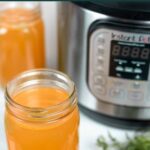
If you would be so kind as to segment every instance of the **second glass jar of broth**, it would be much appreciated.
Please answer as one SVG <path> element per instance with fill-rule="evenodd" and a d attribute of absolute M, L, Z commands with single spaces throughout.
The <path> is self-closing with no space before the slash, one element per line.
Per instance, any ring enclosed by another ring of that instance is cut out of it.
<path fill-rule="evenodd" d="M 45 62 L 44 61 L 44 29 L 40 11 L 40 4 L 36 2 L 1 2 L 0 5 L 0 84 L 2 87 L 6 85 L 6 83 L 19 73 L 26 70 L 36 68 L 40 68 L 44 67 Z"/>
<path fill-rule="evenodd" d="M 9 150 L 78 150 L 78 136 L 79 118 L 79 114 L 78 110 L 77 101 L 76 89 L 74 83 L 64 74 L 60 72 L 52 70 L 31 70 L 20 75 L 12 81 L 7 85 L 5 97 L 6 97 L 6 105 L 5 122 L 5 126 Z"/>

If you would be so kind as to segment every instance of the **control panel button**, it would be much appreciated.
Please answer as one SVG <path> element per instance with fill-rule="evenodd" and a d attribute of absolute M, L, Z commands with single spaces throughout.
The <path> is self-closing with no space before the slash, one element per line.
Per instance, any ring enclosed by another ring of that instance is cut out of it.
<path fill-rule="evenodd" d="M 133 72 L 133 68 L 131 67 L 125 67 L 125 72 L 132 73 Z"/>
<path fill-rule="evenodd" d="M 101 45 L 99 45 L 97 49 L 98 53 L 98 55 L 103 55 L 104 53 L 104 47 Z"/>
<path fill-rule="evenodd" d="M 140 75 L 136 75 L 135 78 L 136 79 L 141 79 L 141 76 Z"/>
<path fill-rule="evenodd" d="M 142 73 L 142 69 L 138 68 L 135 68 L 134 71 L 134 73 Z"/>
<path fill-rule="evenodd" d="M 137 101 L 145 99 L 144 98 L 144 96 L 142 92 L 138 91 L 129 91 L 128 96 L 129 100 L 137 100 Z"/>
<path fill-rule="evenodd" d="M 102 69 L 97 68 L 95 71 L 95 74 L 104 75 L 104 70 Z"/>
<path fill-rule="evenodd" d="M 141 85 L 138 81 L 136 81 L 134 82 L 132 87 L 136 89 L 138 89 L 142 86 Z"/>
<path fill-rule="evenodd" d="M 117 66 L 116 69 L 116 71 L 124 71 L 124 68 L 121 66 Z"/>
<path fill-rule="evenodd" d="M 124 92 L 124 90 L 119 88 L 114 88 L 110 89 L 110 96 L 114 98 L 123 98 Z"/>
<path fill-rule="evenodd" d="M 117 77 L 121 77 L 121 74 L 119 73 L 116 74 Z"/>
<path fill-rule="evenodd" d="M 98 43 L 97 44 L 101 45 L 102 43 L 102 46 L 105 42 L 104 36 L 101 34 L 100 36 L 99 34 L 97 41 Z"/>
<path fill-rule="evenodd" d="M 96 75 L 94 78 L 94 83 L 97 84 L 101 85 L 105 85 L 106 81 L 104 77 L 102 76 Z"/>
<path fill-rule="evenodd" d="M 98 56 L 97 60 L 98 64 L 99 65 L 103 65 L 104 63 L 104 58 L 102 56 Z"/>
<path fill-rule="evenodd" d="M 97 65 L 96 67 L 96 71 L 99 72 L 104 72 L 104 68 L 101 66 Z"/>
<path fill-rule="evenodd" d="M 99 85 L 95 85 L 94 88 L 94 90 L 97 95 L 102 94 L 103 96 L 106 92 L 106 91 L 104 87 Z"/>

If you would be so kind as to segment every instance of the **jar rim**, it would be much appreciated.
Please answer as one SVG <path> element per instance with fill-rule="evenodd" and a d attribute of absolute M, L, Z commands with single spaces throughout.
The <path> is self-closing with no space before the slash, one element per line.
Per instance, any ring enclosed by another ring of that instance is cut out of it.
<path fill-rule="evenodd" d="M 41 6 L 40 2 L 19 2 L 13 1 L 15 2 L 0 2 L 0 19 L 2 24 L 9 23 L 11 24 L 9 25 L 15 25 L 16 27 L 16 23 L 18 26 L 19 24 L 17 23 L 28 22 L 35 20 L 39 18 L 41 18 Z M 19 11 L 20 12 L 21 9 L 22 11 L 21 12 L 24 12 L 24 13 L 18 13 L 17 11 L 13 11 L 15 10 L 19 10 Z M 27 13 L 26 11 L 30 12 L 31 13 Z"/>
<path fill-rule="evenodd" d="M 61 113 L 70 107 L 70 106 L 75 104 L 76 102 L 76 88 L 74 83 L 71 79 L 70 77 L 63 73 L 59 71 L 52 69 L 31 69 L 33 70 L 29 70 L 22 73 L 17 76 L 16 77 L 16 78 L 11 81 L 6 85 L 5 92 L 6 104 L 8 103 L 10 105 L 14 107 L 20 111 L 23 110 L 30 113 L 39 113 L 42 115 L 37 117 L 43 117 L 43 114 L 46 113 L 46 114 L 50 111 L 54 110 L 58 108 L 62 108 L 64 105 L 64 109 L 60 111 L 60 110 L 54 112 L 50 114 L 48 114 L 48 116 L 52 116 L 57 115 L 60 113 Z M 68 81 L 69 81 L 72 87 L 71 91 L 66 99 L 60 103 L 46 107 L 42 108 L 43 107 L 34 107 L 24 106 L 20 104 L 13 100 L 13 99 L 9 91 L 9 87 L 13 85 L 16 81 L 27 76 L 33 75 L 37 73 L 42 73 L 40 72 L 45 73 L 53 73 L 59 75 Z"/>
<path fill-rule="evenodd" d="M 23 8 L 25 8 L 33 10 L 34 9 L 40 9 L 40 2 L 22 2 L 24 1 L 20 2 L 14 1 L 9 3 L 7 2 L 0 2 L 0 11 L 2 11 L 6 9 Z"/>

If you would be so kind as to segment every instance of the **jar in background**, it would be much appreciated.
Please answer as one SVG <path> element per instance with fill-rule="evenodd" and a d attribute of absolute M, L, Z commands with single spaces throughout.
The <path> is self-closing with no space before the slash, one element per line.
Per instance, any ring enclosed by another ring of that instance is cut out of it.
<path fill-rule="evenodd" d="M 40 8 L 40 4 L 36 2 L 0 2 L 0 84 L 2 87 L 6 85 L 6 83 L 19 73 L 26 70 L 36 68 L 41 68 L 45 66 L 44 53 L 44 29 L 43 22 L 41 17 Z"/>
<path fill-rule="evenodd" d="M 64 74 L 60 72 L 52 70 L 47 70 L 45 69 L 39 70 L 26 71 L 7 84 L 5 95 L 6 101 L 5 126 L 9 150 L 78 150 L 78 136 L 79 118 L 79 114 L 78 110 L 77 101 L 76 89 L 74 83 Z"/>

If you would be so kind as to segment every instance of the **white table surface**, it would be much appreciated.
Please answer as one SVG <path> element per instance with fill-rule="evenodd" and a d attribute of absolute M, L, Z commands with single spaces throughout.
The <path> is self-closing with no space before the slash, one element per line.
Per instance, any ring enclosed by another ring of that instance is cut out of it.
<path fill-rule="evenodd" d="M 89 118 L 84 114 L 81 111 L 80 116 L 81 120 L 80 121 L 80 128 L 79 132 L 80 136 L 80 142 L 79 144 L 80 150 L 100 150 L 96 145 L 96 141 L 99 136 L 102 135 L 107 138 L 108 132 L 109 131 L 112 135 L 120 140 L 124 140 L 125 136 L 125 134 L 127 131 L 128 130 L 123 130 L 110 127 L 107 126 L 99 123 Z M 3 118 L 4 114 L 4 98 L 3 93 L 4 92 L 0 91 L 0 150 L 7 150 L 6 138 L 5 137 Z M 134 133 L 128 131 L 129 136 L 131 133 L 131 135 Z"/>

